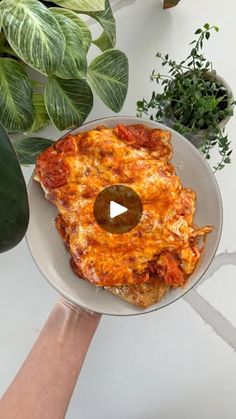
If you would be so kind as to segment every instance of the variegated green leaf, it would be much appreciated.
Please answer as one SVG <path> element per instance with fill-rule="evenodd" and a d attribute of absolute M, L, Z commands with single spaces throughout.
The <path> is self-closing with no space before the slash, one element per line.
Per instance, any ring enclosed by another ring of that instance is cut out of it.
<path fill-rule="evenodd" d="M 83 36 L 82 31 L 79 26 L 66 16 L 62 15 L 55 10 L 51 10 L 57 21 L 59 23 L 65 37 L 66 42 L 66 46 L 63 60 L 60 66 L 55 73 L 56 75 L 65 79 L 80 78 L 86 76 L 87 70 L 87 61 L 86 54 L 82 46 L 82 40 Z"/>
<path fill-rule="evenodd" d="M 0 121 L 9 132 L 26 130 L 32 125 L 34 118 L 34 109 L 32 101 L 32 90 L 29 78 L 22 65 L 12 58 L 0 58 L 0 111 Z"/>
<path fill-rule="evenodd" d="M 54 143 L 54 141 L 44 138 L 37 137 L 34 137 L 30 138 L 25 138 L 21 140 L 16 142 L 13 144 L 19 160 L 22 165 L 28 165 L 35 164 L 36 157 L 44 150 L 50 146 Z"/>
<path fill-rule="evenodd" d="M 85 12 L 90 11 L 100 11 L 104 10 L 105 6 L 105 0 L 53 0 L 53 4 L 54 3 L 62 7 L 77 11 Z"/>
<path fill-rule="evenodd" d="M 45 127 L 49 122 L 49 117 L 47 113 L 44 101 L 44 95 L 39 93 L 33 93 L 33 103 L 35 110 L 35 116 L 33 125 L 32 125 L 28 131 L 29 132 L 35 132 Z"/>
<path fill-rule="evenodd" d="M 85 80 L 74 79 L 68 80 L 64 80 L 55 76 L 51 76 L 48 80 L 45 91 L 45 103 L 47 111 L 52 121 L 58 129 L 62 130 L 81 125 L 85 120 L 91 111 L 93 104 L 93 95 L 89 86 Z"/>
<path fill-rule="evenodd" d="M 81 34 L 82 46 L 85 52 L 87 53 L 89 49 L 92 42 L 92 37 L 91 32 L 88 26 L 85 21 L 84 21 L 74 12 L 73 11 L 61 8 L 52 8 L 49 10 L 52 10 L 57 13 L 61 14 L 72 20 L 80 29 L 81 30 Z"/>
<path fill-rule="evenodd" d="M 18 55 L 25 62 L 42 73 L 48 75 L 52 74 L 59 68 L 64 56 L 65 42 L 64 36 L 59 24 L 50 11 L 43 4 L 36 0 L 3 0 L 0 4 L 2 12 L 4 30 L 8 41 L 12 48 Z"/>
<path fill-rule="evenodd" d="M 114 48 L 116 43 L 116 24 L 114 16 L 110 5 L 109 0 L 105 0 L 105 10 L 101 12 L 93 13 L 89 13 L 89 15 L 100 23 L 104 30 L 100 37 L 96 40 L 95 39 L 94 44 L 98 46 L 102 51 L 104 51 L 108 49 Z"/>
<path fill-rule="evenodd" d="M 103 32 L 99 38 L 96 40 L 92 42 L 103 52 L 109 49 L 113 48 L 113 47 L 107 34 L 104 30 Z"/>
<path fill-rule="evenodd" d="M 89 83 L 93 89 L 100 97 L 109 108 L 116 112 L 120 111 L 124 103 L 127 94 L 128 86 L 128 60 L 125 54 L 118 50 L 108 50 L 94 60 L 89 67 L 88 76 Z"/>

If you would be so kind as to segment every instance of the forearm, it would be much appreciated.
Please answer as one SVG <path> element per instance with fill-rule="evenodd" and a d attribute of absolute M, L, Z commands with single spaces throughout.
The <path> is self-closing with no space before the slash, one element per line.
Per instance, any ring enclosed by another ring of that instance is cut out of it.
<path fill-rule="evenodd" d="M 99 322 L 100 315 L 92 315 L 80 309 L 76 310 L 69 308 L 65 304 L 58 303 L 53 310 L 32 350 L 12 384 L 3 397 L 0 403 L 0 417 L 10 419 L 55 419 L 60 419 L 64 418 L 80 371 L 90 343 Z"/>

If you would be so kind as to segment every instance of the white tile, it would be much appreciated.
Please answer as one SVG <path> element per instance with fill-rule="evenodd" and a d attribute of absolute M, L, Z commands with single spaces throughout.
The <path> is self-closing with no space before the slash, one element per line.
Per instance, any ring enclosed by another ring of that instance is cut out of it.
<path fill-rule="evenodd" d="M 0 394 L 4 391 L 18 370 L 38 335 L 40 330 L 50 311 L 56 298 L 56 293 L 39 272 L 34 263 L 30 255 L 24 240 L 21 244 L 11 251 L 0 255 L 0 332 L 1 336 L 0 341 Z"/>
<path fill-rule="evenodd" d="M 97 417 L 105 419 L 158 419 L 188 418 L 197 419 L 234 419 L 236 408 L 235 390 L 236 360 L 235 352 L 213 332 L 191 308 L 187 303 L 180 301 L 171 306 L 158 312 L 138 318 L 104 318 L 87 358 L 67 416 L 68 419 L 97 419 Z"/>

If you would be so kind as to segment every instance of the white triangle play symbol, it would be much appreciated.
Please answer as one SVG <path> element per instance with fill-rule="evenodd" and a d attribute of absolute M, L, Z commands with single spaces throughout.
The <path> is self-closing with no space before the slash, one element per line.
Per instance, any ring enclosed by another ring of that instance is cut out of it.
<path fill-rule="evenodd" d="M 121 205 L 116 202 L 112 201 L 110 201 L 110 213 L 109 217 L 112 219 L 128 211 L 129 210 L 125 207 Z"/>

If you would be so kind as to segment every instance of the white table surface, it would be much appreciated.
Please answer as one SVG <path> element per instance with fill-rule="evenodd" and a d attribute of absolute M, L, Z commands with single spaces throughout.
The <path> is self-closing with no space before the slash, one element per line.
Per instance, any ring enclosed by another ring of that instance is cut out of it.
<path fill-rule="evenodd" d="M 218 253 L 210 269 L 199 286 L 183 299 L 160 311 L 148 315 L 129 318 L 104 317 L 90 349 L 67 415 L 67 419 L 171 419 L 175 418 L 188 419 L 234 419 L 236 414 L 236 354 L 236 244 L 235 240 L 236 226 L 235 220 L 236 204 L 234 180 L 236 175 L 236 157 L 234 152 L 232 164 L 217 176 L 224 202 L 224 229 Z M 195 29 L 207 22 L 218 25 L 221 31 L 214 35 L 206 48 L 207 56 L 212 59 L 219 74 L 225 78 L 235 93 L 236 89 L 236 56 L 234 52 L 236 36 L 236 0 L 221 1 L 217 0 L 182 0 L 178 7 L 168 11 L 161 10 L 161 0 L 113 0 L 117 22 L 117 47 L 128 53 L 130 64 L 130 85 L 128 97 L 122 113 L 128 115 L 135 115 L 136 100 L 153 91 L 148 78 L 156 63 L 155 55 L 158 50 L 169 53 L 177 59 L 185 56 L 189 42 Z M 57 298 L 56 293 L 41 276 L 32 260 L 25 243 L 23 241 L 17 248 L 0 256 L 0 393 L 4 392 L 28 353 Z M 111 115 L 113 114 L 97 100 L 90 119 Z M 236 119 L 232 118 L 227 128 L 234 146 L 234 138 L 236 134 Z M 58 135 L 55 130 L 49 129 L 47 134 L 55 139 Z M 93 33 L 98 33 L 98 25 L 93 25 Z M 32 169 L 25 169 L 27 179 Z"/>

